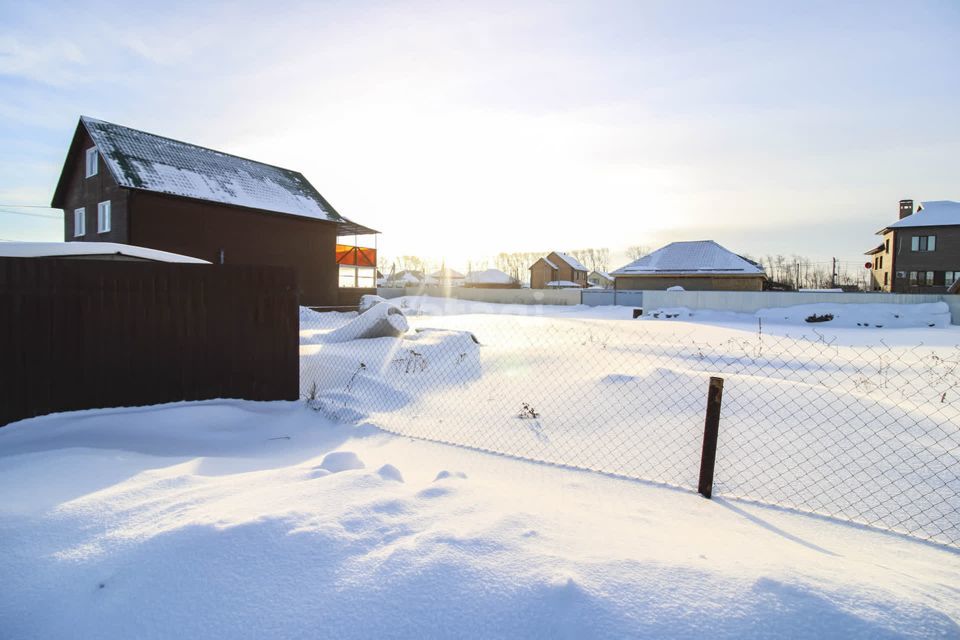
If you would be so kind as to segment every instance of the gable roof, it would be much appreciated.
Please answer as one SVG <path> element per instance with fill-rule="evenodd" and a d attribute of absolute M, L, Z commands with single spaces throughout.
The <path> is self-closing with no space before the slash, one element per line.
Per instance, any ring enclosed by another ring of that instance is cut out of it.
<path fill-rule="evenodd" d="M 548 265 L 551 269 L 555 270 L 558 268 L 556 264 L 551 261 L 546 257 L 541 257 L 530 266 L 527 270 L 532 270 L 538 263 L 542 261 Z"/>
<path fill-rule="evenodd" d="M 466 283 L 477 284 L 511 284 L 515 282 L 513 278 L 501 270 L 492 268 L 480 271 L 472 271 L 467 274 L 466 279 Z"/>
<path fill-rule="evenodd" d="M 960 226 L 960 202 L 945 200 L 938 201 L 927 201 L 920 204 L 918 211 L 889 225 L 876 233 L 882 234 L 888 230 L 893 229 L 938 226 Z"/>
<path fill-rule="evenodd" d="M 340 225 L 340 235 L 366 234 L 377 232 L 342 217 L 300 173 L 88 117 L 82 115 L 68 157 L 72 157 L 79 140 L 81 127 L 87 132 L 97 148 L 104 164 L 120 187 L 220 203 L 331 222 Z M 68 168 L 65 163 L 52 203 L 55 208 L 62 208 Z"/>
<path fill-rule="evenodd" d="M 613 282 L 613 279 L 609 273 L 602 271 L 595 271 L 590 272 L 588 278 L 596 276 L 602 279 Z"/>
<path fill-rule="evenodd" d="M 648 275 L 715 274 L 720 275 L 766 275 L 759 265 L 728 250 L 712 240 L 700 241 L 673 242 L 611 273 L 615 276 Z"/>
<path fill-rule="evenodd" d="M 110 256 L 119 255 L 128 257 L 161 262 L 176 263 L 210 264 L 208 261 L 180 254 L 142 247 L 110 242 L 86 242 L 82 241 L 60 242 L 0 242 L 0 257 L 67 257 L 90 256 Z"/>
<path fill-rule="evenodd" d="M 553 252 L 553 254 L 559 257 L 570 266 L 575 270 L 584 272 L 588 271 L 586 267 L 581 263 L 577 259 L 570 255 L 562 252 L 558 252 Z"/>
<path fill-rule="evenodd" d="M 445 268 L 436 271 L 429 276 L 430 278 L 439 279 L 463 279 L 466 277 L 459 272 L 450 268 Z"/>

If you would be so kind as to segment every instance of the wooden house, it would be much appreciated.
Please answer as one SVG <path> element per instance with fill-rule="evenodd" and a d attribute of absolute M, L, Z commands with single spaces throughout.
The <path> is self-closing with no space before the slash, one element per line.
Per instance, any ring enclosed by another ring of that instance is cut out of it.
<path fill-rule="evenodd" d="M 546 256 L 537 260 L 530 268 L 531 281 L 530 285 L 533 289 L 586 287 L 588 270 L 577 259 L 570 255 L 562 252 L 552 252 Z"/>
<path fill-rule="evenodd" d="M 83 116 L 75 131 L 51 205 L 64 211 L 64 237 L 65 241 L 115 242 L 191 256 L 219 264 L 239 264 L 293 267 L 298 279 L 301 305 L 343 305 L 339 282 L 337 237 L 377 233 L 340 215 L 301 173 Z"/>

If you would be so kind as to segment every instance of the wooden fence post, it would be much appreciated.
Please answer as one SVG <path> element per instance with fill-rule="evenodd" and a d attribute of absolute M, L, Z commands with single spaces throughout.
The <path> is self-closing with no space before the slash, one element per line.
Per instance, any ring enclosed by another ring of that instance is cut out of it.
<path fill-rule="evenodd" d="M 719 425 L 724 379 L 717 377 L 711 377 L 709 383 L 704 431 L 699 480 L 698 492 L 709 500 L 712 494 Z"/>

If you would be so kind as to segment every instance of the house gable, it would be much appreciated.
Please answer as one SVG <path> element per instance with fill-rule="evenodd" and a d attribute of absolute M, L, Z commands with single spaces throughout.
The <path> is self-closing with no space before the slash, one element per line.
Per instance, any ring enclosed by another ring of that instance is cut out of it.
<path fill-rule="evenodd" d="M 73 158 L 79 152 L 78 141 L 83 134 L 97 146 L 104 168 L 109 171 L 118 186 L 124 189 L 142 191 L 288 215 L 337 224 L 341 235 L 376 233 L 372 229 L 356 224 L 340 215 L 300 173 L 183 142 L 87 117 L 81 117 L 67 158 Z M 53 206 L 61 209 L 66 195 L 66 165 L 53 199 Z"/>

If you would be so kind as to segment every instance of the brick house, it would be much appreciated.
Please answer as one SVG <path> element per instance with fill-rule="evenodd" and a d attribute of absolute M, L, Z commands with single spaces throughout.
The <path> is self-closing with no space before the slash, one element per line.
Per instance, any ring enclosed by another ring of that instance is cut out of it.
<path fill-rule="evenodd" d="M 537 260 L 529 269 L 531 277 L 531 288 L 535 289 L 554 288 L 565 288 L 586 287 L 588 271 L 584 265 L 571 255 L 561 252 L 551 252 L 550 254 Z"/>
<path fill-rule="evenodd" d="M 219 264 L 242 264 L 292 267 L 297 273 L 302 305 L 339 305 L 345 297 L 338 285 L 339 271 L 337 237 L 377 233 L 340 215 L 300 173 L 91 118 L 80 117 L 52 201 L 52 207 L 64 210 L 64 239 L 68 242 L 115 242 L 191 256 Z"/>
<path fill-rule="evenodd" d="M 712 240 L 671 243 L 611 273 L 614 278 L 614 288 L 620 290 L 665 290 L 671 287 L 680 286 L 689 291 L 727 290 L 732 291 L 761 291 L 766 277 L 763 268 L 756 263 L 730 251 Z"/>
<path fill-rule="evenodd" d="M 906 199 L 899 202 L 899 219 L 876 233 L 882 237 L 881 244 L 865 253 L 871 260 L 871 290 L 900 293 L 945 293 L 960 277 L 960 202 L 948 201 L 929 201 L 919 204 L 915 209 L 913 200 Z"/>

